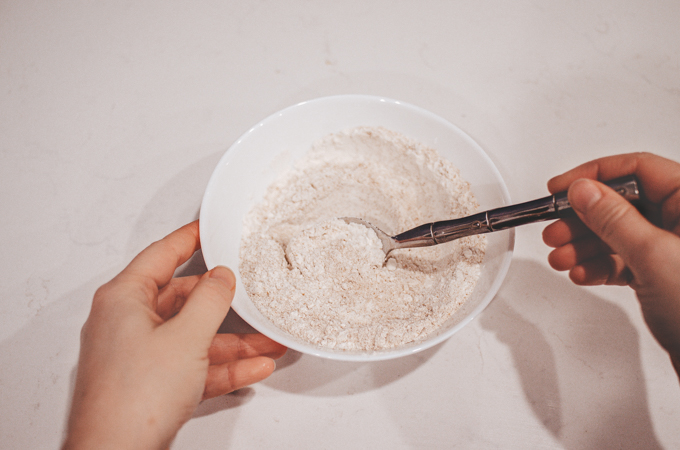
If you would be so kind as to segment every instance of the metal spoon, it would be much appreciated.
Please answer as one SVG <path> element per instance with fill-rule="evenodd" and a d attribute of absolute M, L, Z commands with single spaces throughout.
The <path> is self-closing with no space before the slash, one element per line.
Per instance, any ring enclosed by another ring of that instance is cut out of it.
<path fill-rule="evenodd" d="M 526 224 L 542 221 L 576 216 L 570 205 L 565 191 L 554 195 L 523 203 L 498 208 L 461 218 L 430 223 L 421 225 L 394 236 L 390 236 L 375 226 L 359 218 L 347 217 L 340 218 L 347 223 L 355 223 L 363 225 L 374 230 L 381 242 L 386 259 L 390 252 L 396 249 L 431 246 L 447 242 L 467 236 L 503 230 Z M 640 204 L 642 196 L 637 179 L 634 174 L 608 181 L 604 183 L 613 189 L 627 200 L 637 206 Z"/>

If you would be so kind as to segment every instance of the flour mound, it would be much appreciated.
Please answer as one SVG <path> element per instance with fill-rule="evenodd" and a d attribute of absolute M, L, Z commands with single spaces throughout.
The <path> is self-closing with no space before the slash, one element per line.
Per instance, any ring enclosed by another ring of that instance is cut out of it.
<path fill-rule="evenodd" d="M 291 171 L 269 187 L 263 199 L 246 217 L 241 248 L 240 274 L 249 297 L 262 313 L 280 328 L 300 339 L 327 348 L 356 351 L 389 349 L 425 339 L 441 327 L 470 295 L 478 278 L 486 244 L 485 236 L 471 236 L 438 246 L 394 251 L 385 266 L 381 243 L 373 230 L 356 223 L 347 224 L 337 217 L 358 217 L 369 221 L 392 235 L 420 224 L 472 214 L 477 210 L 477 202 L 454 165 L 439 156 L 435 150 L 384 128 L 361 127 L 328 136 L 316 143 Z"/>
<path fill-rule="evenodd" d="M 374 231 L 365 226 L 353 223 L 349 225 L 340 219 L 323 222 L 305 229 L 290 240 L 285 251 L 287 259 L 293 270 L 298 270 L 305 279 L 326 284 L 350 281 L 354 275 L 367 276 L 373 271 L 378 269 L 382 266 L 385 256 L 379 239 Z M 331 278 L 326 274 L 332 274 Z"/>

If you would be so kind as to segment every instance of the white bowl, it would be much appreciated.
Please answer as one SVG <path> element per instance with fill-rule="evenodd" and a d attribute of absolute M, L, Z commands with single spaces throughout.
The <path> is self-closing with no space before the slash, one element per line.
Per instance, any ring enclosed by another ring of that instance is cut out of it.
<path fill-rule="evenodd" d="M 457 127 L 436 115 L 418 107 L 386 98 L 358 95 L 341 95 L 310 100 L 287 108 L 266 118 L 246 132 L 225 153 L 212 174 L 203 198 L 200 214 L 200 233 L 203 257 L 209 269 L 221 264 L 230 267 L 236 273 L 237 285 L 232 307 L 240 317 L 257 330 L 289 348 L 305 353 L 336 360 L 359 361 L 376 361 L 409 355 L 433 346 L 447 339 L 477 316 L 491 301 L 500 287 L 510 265 L 514 243 L 513 230 L 488 234 L 487 248 L 479 279 L 471 296 L 437 333 L 424 341 L 389 350 L 367 352 L 332 350 L 305 342 L 278 328 L 258 310 L 247 295 L 238 272 L 240 243 L 244 217 L 262 197 L 267 187 L 310 149 L 313 142 L 330 134 L 358 126 L 382 126 L 431 146 L 460 169 L 462 177 L 469 182 L 482 210 L 511 204 L 505 183 L 495 166 L 479 145 Z"/>

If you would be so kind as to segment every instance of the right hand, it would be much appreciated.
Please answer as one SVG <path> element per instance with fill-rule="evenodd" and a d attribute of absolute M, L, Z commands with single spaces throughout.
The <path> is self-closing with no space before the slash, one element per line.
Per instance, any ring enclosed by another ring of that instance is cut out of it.
<path fill-rule="evenodd" d="M 658 342 L 669 352 L 676 371 L 680 375 L 680 163 L 647 153 L 637 153 L 602 158 L 584 164 L 550 180 L 547 185 L 551 193 L 568 190 L 569 200 L 580 220 L 561 220 L 548 225 L 542 234 L 546 244 L 555 248 L 549 255 L 549 264 L 557 270 L 569 270 L 570 279 L 577 285 L 628 285 L 635 290 L 646 322 Z M 608 180 L 629 174 L 637 175 L 647 199 L 660 208 L 661 229 L 649 222 L 629 203 L 607 186 L 594 180 Z"/>

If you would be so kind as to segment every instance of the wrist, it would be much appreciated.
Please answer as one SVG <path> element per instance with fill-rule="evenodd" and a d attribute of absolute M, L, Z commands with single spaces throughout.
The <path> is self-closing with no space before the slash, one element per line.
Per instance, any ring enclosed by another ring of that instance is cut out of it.
<path fill-rule="evenodd" d="M 67 435 L 62 448 L 70 450 L 87 449 L 146 449 L 167 448 L 171 441 L 161 442 L 163 434 L 159 428 L 159 424 L 144 406 L 134 403 L 119 403 L 112 399 L 104 403 L 99 399 L 91 399 L 91 403 L 87 405 L 75 405 L 70 418 Z"/>

